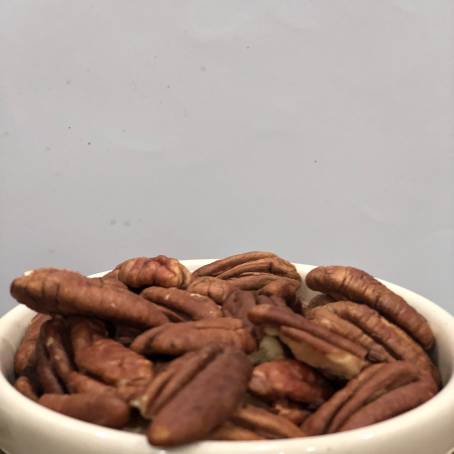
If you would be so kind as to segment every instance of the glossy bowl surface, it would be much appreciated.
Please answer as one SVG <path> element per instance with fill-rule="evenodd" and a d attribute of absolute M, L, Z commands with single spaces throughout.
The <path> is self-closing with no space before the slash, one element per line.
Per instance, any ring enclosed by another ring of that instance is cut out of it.
<path fill-rule="evenodd" d="M 434 357 L 440 368 L 444 387 L 434 398 L 417 408 L 387 421 L 344 433 L 296 439 L 250 442 L 233 442 L 207 441 L 184 446 L 170 450 L 168 452 L 182 454 L 225 454 L 230 453 L 249 454 L 313 454 L 449 454 L 454 447 L 454 317 L 429 300 L 407 289 L 382 281 L 394 291 L 399 294 L 426 317 L 434 331 L 437 342 Z M 117 454 L 163 454 L 167 451 L 150 446 L 143 435 L 109 429 L 76 420 L 59 414 L 42 407 L 21 395 L 10 384 L 13 372 L 13 356 L 25 329 L 34 313 L 20 304 L 0 319 L 0 447 L 10 454 L 98 454 L 102 453 Z M 191 271 L 212 260 L 188 260 L 183 262 Z M 314 267 L 309 265 L 295 264 L 303 277 Z M 302 292 L 311 292 L 304 288 Z"/>

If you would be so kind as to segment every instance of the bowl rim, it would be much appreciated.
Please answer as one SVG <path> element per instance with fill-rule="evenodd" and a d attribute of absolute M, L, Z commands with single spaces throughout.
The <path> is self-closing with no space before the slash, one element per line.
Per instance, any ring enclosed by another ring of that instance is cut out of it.
<path fill-rule="evenodd" d="M 449 377 L 441 390 L 433 398 L 416 408 L 382 422 L 345 432 L 300 438 L 252 441 L 233 441 L 236 450 L 250 451 L 251 446 L 257 446 L 258 450 L 282 450 L 297 443 L 299 447 L 309 449 L 313 445 L 313 451 L 323 446 L 329 446 L 349 444 L 353 441 L 361 441 L 390 436 L 396 432 L 428 420 L 437 412 L 441 410 L 445 411 L 454 406 L 454 366 Z M 21 416 L 21 422 L 39 421 L 45 419 L 56 430 L 66 430 L 86 436 L 105 439 L 114 444 L 130 444 L 136 446 L 145 443 L 147 447 L 164 452 L 160 448 L 149 445 L 144 435 L 107 428 L 65 416 L 41 406 L 19 393 L 9 381 L 3 369 L 2 358 L 0 358 L 0 401 L 7 405 L 12 405 Z M 445 310 L 423 296 L 405 288 L 381 279 L 378 279 L 395 292 L 410 298 L 418 310 L 424 307 L 425 317 L 430 311 L 429 324 L 436 319 L 446 332 L 454 332 L 454 317 Z M 0 318 L 0 343 L 5 337 L 5 332 L 14 325 L 32 317 L 35 312 L 19 304 Z M 216 450 L 220 454 L 227 453 L 232 446 L 232 441 L 215 441 L 207 440 L 180 447 L 180 452 L 196 447 L 196 452 L 206 450 Z M 192 259 L 190 260 L 180 260 L 187 268 L 194 269 L 216 259 Z M 315 266 L 298 263 L 293 263 L 303 278 Z M 454 364 L 454 342 L 449 353 Z M 90 277 L 98 277 L 108 273 L 106 271 L 90 275 Z"/>

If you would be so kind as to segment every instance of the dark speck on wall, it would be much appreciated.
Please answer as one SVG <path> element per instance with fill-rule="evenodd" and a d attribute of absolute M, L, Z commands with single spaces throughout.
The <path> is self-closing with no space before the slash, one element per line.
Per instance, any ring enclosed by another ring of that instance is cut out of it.
<path fill-rule="evenodd" d="M 114 218 L 110 220 L 109 224 L 113 226 L 114 224 L 115 226 L 117 222 L 116 219 L 114 219 Z"/>
<path fill-rule="evenodd" d="M 316 160 L 313 161 L 315 164 L 319 162 Z"/>
<path fill-rule="evenodd" d="M 123 226 L 128 227 L 132 224 L 129 222 L 131 221 L 127 220 L 123 222 Z"/>
<path fill-rule="evenodd" d="M 65 85 L 71 85 L 71 80 L 69 79 L 67 79 L 65 83 L 67 84 Z"/>
<path fill-rule="evenodd" d="M 90 142 L 88 142 L 87 145 L 90 146 L 93 144 Z"/>
<path fill-rule="evenodd" d="M 52 248 L 48 248 L 48 252 L 49 254 L 53 254 L 57 251 L 56 250 Z"/>
<path fill-rule="evenodd" d="M 200 71 L 204 72 L 208 71 L 207 70 L 206 66 L 201 66 L 200 69 Z"/>

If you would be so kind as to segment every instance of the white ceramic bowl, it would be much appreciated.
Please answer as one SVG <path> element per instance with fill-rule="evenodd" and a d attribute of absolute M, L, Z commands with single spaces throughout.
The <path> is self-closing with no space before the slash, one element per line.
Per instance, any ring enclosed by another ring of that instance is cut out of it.
<path fill-rule="evenodd" d="M 184 446 L 171 450 L 172 453 L 197 454 L 255 453 L 266 454 L 303 454 L 310 453 L 353 454 L 449 454 L 454 447 L 454 318 L 444 310 L 420 295 L 395 285 L 383 282 L 403 297 L 427 318 L 435 334 L 437 341 L 434 357 L 440 368 L 444 386 L 440 393 L 420 407 L 387 421 L 344 433 L 296 439 L 246 442 L 221 442 L 207 441 Z M 21 395 L 10 384 L 13 372 L 13 356 L 26 327 L 34 313 L 24 306 L 18 306 L 5 315 L 0 321 L 0 447 L 12 454 L 98 454 L 102 453 L 117 454 L 139 454 L 164 453 L 164 450 L 150 446 L 144 436 L 105 428 L 66 417 L 42 407 Z M 182 262 L 192 271 L 211 260 L 190 260 Z M 303 277 L 313 266 L 296 264 L 299 271 Z"/>

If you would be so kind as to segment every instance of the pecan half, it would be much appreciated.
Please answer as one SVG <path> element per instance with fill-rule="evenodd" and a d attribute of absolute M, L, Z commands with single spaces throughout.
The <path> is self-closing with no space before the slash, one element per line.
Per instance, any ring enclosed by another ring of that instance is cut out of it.
<path fill-rule="evenodd" d="M 67 375 L 65 384 L 67 388 L 70 393 L 76 393 L 80 394 L 84 393 L 93 394 L 101 394 L 106 393 L 114 395 L 117 395 L 117 390 L 113 387 L 105 384 L 93 378 L 81 373 L 76 371 L 72 371 Z"/>
<path fill-rule="evenodd" d="M 33 368 L 36 361 L 36 344 L 38 340 L 41 328 L 44 322 L 45 322 L 51 318 L 47 315 L 41 314 L 37 314 L 33 318 L 30 324 L 25 331 L 24 335 L 15 354 L 14 363 L 14 368 L 16 375 L 20 375 Z"/>
<path fill-rule="evenodd" d="M 312 414 L 312 411 L 302 407 L 301 404 L 296 403 L 292 401 L 285 399 L 280 399 L 272 403 L 272 410 L 277 414 L 288 419 L 295 424 L 299 426 Z"/>
<path fill-rule="evenodd" d="M 147 433 L 149 441 L 154 445 L 170 446 L 202 439 L 230 417 L 244 397 L 251 371 L 250 363 L 243 352 L 236 350 L 221 351 L 215 347 L 197 366 L 196 370 L 191 369 L 191 373 L 186 375 L 185 380 L 176 380 L 181 384 L 178 390 L 160 408 L 149 427 Z M 184 361 L 179 364 L 184 366 Z"/>
<path fill-rule="evenodd" d="M 332 331 L 364 346 L 368 351 L 368 359 L 372 362 L 391 362 L 397 360 L 405 360 L 415 365 L 419 370 L 422 377 L 426 377 L 437 390 L 440 382 L 438 371 L 423 348 L 399 327 L 388 321 L 376 311 L 367 306 L 347 301 L 334 302 L 321 307 L 316 308 L 309 312 L 308 317 Z"/>
<path fill-rule="evenodd" d="M 348 427 L 352 428 L 349 421 L 353 420 L 354 424 L 358 427 L 386 419 L 392 415 L 382 409 L 382 396 L 390 395 L 396 397 L 397 409 L 395 404 L 391 406 L 393 416 L 401 413 L 417 405 L 427 398 L 427 391 L 420 395 L 407 399 L 408 392 L 406 386 L 418 382 L 418 386 L 425 383 L 418 381 L 419 377 L 417 369 L 409 362 L 398 362 L 377 364 L 369 366 L 343 388 L 337 392 L 324 404 L 306 420 L 303 426 L 303 430 L 312 435 L 336 432 Z M 367 419 L 364 412 L 368 415 L 374 414 L 375 420 L 361 424 Z M 403 401 L 399 396 L 402 391 Z M 373 413 L 369 411 L 372 405 Z"/>
<path fill-rule="evenodd" d="M 171 323 L 146 331 L 135 339 L 130 348 L 139 353 L 148 355 L 153 354 L 163 354 L 177 356 L 193 350 L 201 348 L 211 343 L 226 347 L 234 347 L 249 353 L 255 350 L 256 346 L 255 340 L 248 329 L 241 320 L 230 318 L 220 318 L 218 319 L 209 319 L 191 322 L 177 323 Z"/>
<path fill-rule="evenodd" d="M 217 303 L 221 305 L 228 297 L 235 287 L 228 281 L 223 280 L 215 277 L 208 276 L 205 276 L 194 279 L 187 288 L 189 292 L 207 296 L 214 300 Z"/>
<path fill-rule="evenodd" d="M 282 359 L 268 362 L 259 365 L 254 368 L 249 386 L 249 390 L 265 399 L 274 401 L 283 398 L 287 398 L 297 402 L 302 402 L 318 406 L 328 399 L 333 392 L 332 388 L 328 381 L 310 367 L 298 361 L 291 359 Z"/>
<path fill-rule="evenodd" d="M 238 277 L 246 273 L 257 272 L 265 272 L 298 280 L 301 279 L 295 267 L 289 262 L 270 252 L 258 252 L 251 252 L 234 255 L 211 263 L 200 268 L 193 273 L 194 277 L 207 276 L 216 276 L 222 279 L 229 279 L 234 277 Z"/>
<path fill-rule="evenodd" d="M 250 405 L 245 405 L 236 411 L 231 417 L 231 421 L 235 424 L 248 429 L 266 439 L 294 438 L 299 437 L 305 437 L 305 432 L 288 419 L 282 416 L 274 414 L 263 408 Z"/>
<path fill-rule="evenodd" d="M 117 394 L 127 401 L 133 400 L 134 398 L 143 393 L 146 387 L 153 377 L 153 369 L 151 361 L 147 359 L 112 339 L 106 338 L 101 338 L 96 340 L 91 344 L 82 348 L 75 350 L 75 362 L 80 370 L 100 379 L 103 382 L 117 388 Z"/>
<path fill-rule="evenodd" d="M 209 297 L 176 288 L 167 288 L 154 286 L 147 288 L 140 293 L 142 297 L 154 303 L 162 306 L 176 313 L 187 320 L 199 320 L 213 318 L 218 318 L 222 317 L 222 312 L 220 307 Z"/>
<path fill-rule="evenodd" d="M 309 288 L 326 293 L 333 296 L 337 299 L 343 299 L 361 303 L 365 303 L 405 330 L 409 335 L 413 337 L 427 350 L 434 344 L 434 337 L 431 329 L 424 317 L 420 314 L 401 297 L 389 289 L 369 274 L 356 268 L 340 266 L 328 266 L 314 268 L 306 275 L 306 283 Z"/>
<path fill-rule="evenodd" d="M 111 321 L 143 327 L 157 326 L 168 321 L 166 317 L 152 306 L 144 299 L 132 292 L 115 287 L 106 285 L 100 280 L 93 280 L 73 271 L 53 269 L 39 269 L 15 279 L 11 286 L 11 294 L 18 301 L 39 312 L 53 314 L 92 316 Z"/>
<path fill-rule="evenodd" d="M 130 411 L 129 406 L 122 400 L 114 396 L 103 394 L 73 394 L 69 395 L 45 394 L 39 399 L 38 403 L 48 408 L 63 414 L 69 416 L 91 423 L 113 428 L 121 428 L 126 425 L 129 419 Z"/>
<path fill-rule="evenodd" d="M 279 337 L 291 350 L 296 359 L 336 376 L 349 379 L 358 374 L 369 362 L 365 359 L 367 350 L 346 338 L 335 333 L 287 309 L 266 305 L 258 305 L 249 312 L 249 319 L 255 324 L 265 325 L 277 328 Z"/>
<path fill-rule="evenodd" d="M 129 287 L 137 289 L 153 286 L 186 288 L 190 282 L 191 278 L 191 274 L 184 265 L 176 259 L 161 255 L 152 258 L 144 257 L 131 258 L 123 262 L 116 267 L 114 271 L 118 270 L 117 278 Z"/>
<path fill-rule="evenodd" d="M 39 382 L 40 386 L 45 393 L 60 394 L 64 394 L 65 391 L 54 370 L 48 356 L 45 346 L 41 337 L 41 336 L 36 345 L 36 363 L 35 370 L 37 381 Z"/>

